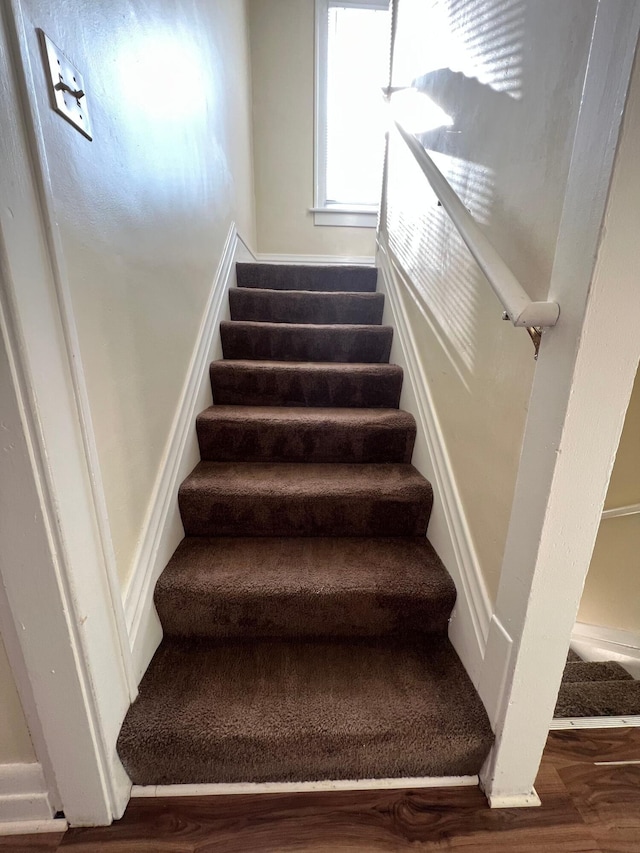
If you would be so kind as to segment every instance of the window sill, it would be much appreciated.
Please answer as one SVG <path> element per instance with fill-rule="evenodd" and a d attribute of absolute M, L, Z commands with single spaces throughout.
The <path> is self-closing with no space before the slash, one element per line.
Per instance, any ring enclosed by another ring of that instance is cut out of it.
<path fill-rule="evenodd" d="M 318 226 L 335 226 L 348 227 L 377 228 L 378 208 L 336 207 L 313 208 L 309 210 L 314 216 L 314 225 Z"/>

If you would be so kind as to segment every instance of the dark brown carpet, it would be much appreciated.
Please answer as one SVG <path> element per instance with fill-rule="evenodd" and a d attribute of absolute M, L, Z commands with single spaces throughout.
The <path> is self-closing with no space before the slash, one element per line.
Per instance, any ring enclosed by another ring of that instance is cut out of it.
<path fill-rule="evenodd" d="M 410 463 L 416 430 L 413 416 L 395 409 L 310 408 L 305 410 L 291 407 L 222 406 L 217 404 L 200 414 L 197 419 L 197 428 L 201 457 L 204 461 L 337 462 L 399 462 Z"/>
<path fill-rule="evenodd" d="M 165 634 L 124 722 L 117 747 L 121 758 L 135 784 L 282 781 L 477 774 L 494 740 L 485 711 L 446 635 L 456 593 L 454 584 L 425 536 L 433 501 L 430 483 L 410 464 L 416 428 L 413 416 L 398 409 L 402 383 L 402 369 L 388 363 L 393 329 L 380 325 L 384 299 L 375 292 L 376 273 L 374 269 L 240 264 L 237 269 L 238 290 L 230 292 L 232 321 L 220 324 L 224 359 L 210 365 L 214 405 L 196 419 L 202 460 L 179 488 L 179 506 L 186 535 L 156 585 L 155 602 Z"/>
<path fill-rule="evenodd" d="M 235 321 L 250 321 L 304 324 L 312 323 L 321 324 L 366 324 L 381 325 L 384 303 L 384 294 L 374 293 L 330 293 L 299 291 L 272 291 L 254 288 L 232 288 L 229 293 L 231 319 Z"/>
<path fill-rule="evenodd" d="M 201 462 L 180 486 L 179 505 L 186 536 L 425 536 L 432 502 L 431 485 L 410 465 L 389 464 L 245 463 L 223 463 Z"/>
<path fill-rule="evenodd" d="M 481 702 L 447 639 L 396 645 L 387 639 L 377 642 L 323 643 L 277 642 L 212 644 L 164 640 L 140 686 L 140 698 L 131 708 L 120 735 L 118 749 L 133 780 L 144 785 L 193 782 L 292 781 L 320 779 L 458 775 L 477 774 L 493 739 Z"/>
<path fill-rule="evenodd" d="M 567 718 L 640 715 L 640 682 L 633 680 L 632 676 L 619 664 L 613 661 L 595 662 L 582 661 L 575 653 L 570 653 L 565 668 L 554 715 L 557 718 Z"/>
<path fill-rule="evenodd" d="M 236 359 L 329 362 L 386 363 L 389 359 L 393 330 L 389 326 L 288 324 L 284 323 L 257 323 L 232 321 L 220 323 L 220 330 L 224 359 Z"/>
<path fill-rule="evenodd" d="M 358 266 L 312 266 L 248 263 L 238 263 L 236 267 L 238 287 L 265 288 L 273 290 L 339 292 L 375 292 L 377 284 L 377 269 Z"/>
<path fill-rule="evenodd" d="M 166 635 L 177 637 L 246 638 L 270 637 L 323 638 L 424 634 L 445 634 L 456 595 L 454 584 L 426 538 L 280 538 L 200 539 L 193 537 L 184 539 L 156 585 L 155 602 Z"/>
<path fill-rule="evenodd" d="M 245 360 L 212 362 L 210 369 L 214 404 L 270 406 L 398 408 L 403 378 L 403 371 L 398 365 L 380 364 L 353 364 L 265 362 Z"/>

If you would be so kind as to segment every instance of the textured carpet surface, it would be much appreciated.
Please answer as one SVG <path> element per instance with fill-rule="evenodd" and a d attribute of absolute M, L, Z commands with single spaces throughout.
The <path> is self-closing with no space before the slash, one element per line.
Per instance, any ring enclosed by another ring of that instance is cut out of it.
<path fill-rule="evenodd" d="M 220 330 L 224 359 L 277 360 L 293 361 L 381 363 L 388 362 L 393 332 L 392 327 L 371 325 L 327 325 L 245 322 L 228 321 L 220 323 Z"/>
<path fill-rule="evenodd" d="M 570 652 L 566 664 L 554 714 L 555 718 L 567 718 L 640 715 L 640 682 L 633 680 L 632 675 L 615 661 L 584 661 L 574 652 Z"/>
<path fill-rule="evenodd" d="M 224 463 L 200 462 L 181 486 L 179 492 L 179 504 L 186 536 L 425 536 L 432 503 L 432 487 L 411 465 L 385 464 L 305 463 Z"/>
<path fill-rule="evenodd" d="M 211 363 L 210 374 L 214 403 L 265 406 L 398 408 L 403 378 L 403 371 L 398 365 L 375 364 L 290 363 L 273 361 L 224 360 Z"/>
<path fill-rule="evenodd" d="M 384 304 L 384 295 L 377 293 L 329 293 L 302 291 L 272 291 L 254 288 L 232 288 L 229 293 L 231 319 L 235 321 L 255 321 L 279 323 L 315 324 L 381 324 Z"/>
<path fill-rule="evenodd" d="M 313 408 L 302 410 L 292 407 L 225 406 L 219 405 L 209 408 L 197 417 L 197 428 L 201 457 L 205 461 L 341 462 L 410 462 L 416 433 L 415 421 L 410 414 L 395 409 L 331 408 Z"/>
<path fill-rule="evenodd" d="M 156 585 L 154 600 L 165 633 L 124 722 L 117 747 L 121 758 L 135 784 L 285 781 L 477 774 L 494 739 L 482 704 L 446 636 L 456 594 L 454 584 L 425 536 L 433 501 L 430 483 L 410 464 L 416 430 L 414 417 L 398 409 L 403 370 L 388 363 L 393 329 L 381 325 L 384 297 L 376 292 L 376 269 L 238 264 L 236 288 L 230 294 L 231 321 L 220 324 L 224 358 L 209 367 L 214 405 L 199 415 L 196 425 L 202 460 L 179 488 L 179 506 L 186 535 Z"/>
<path fill-rule="evenodd" d="M 336 266 L 312 266 L 248 263 L 237 263 L 236 268 L 238 287 L 265 288 L 276 290 L 294 290 L 336 292 L 375 292 L 377 284 L 377 270 L 373 268 L 346 265 Z"/>
<path fill-rule="evenodd" d="M 119 751 L 132 778 L 141 785 L 189 782 L 290 781 L 318 779 L 461 775 L 478 773 L 493 739 L 483 707 L 463 668 L 446 639 L 400 644 L 385 641 L 352 643 L 277 642 L 213 644 L 164 640 L 140 686 L 140 696 L 127 716 L 119 740 Z"/>
<path fill-rule="evenodd" d="M 193 537 L 184 539 L 156 585 L 155 602 L 166 635 L 187 637 L 236 638 L 279 637 L 355 637 L 433 633 L 445 634 L 456 595 L 454 584 L 426 538 L 280 538 L 202 539 Z"/>

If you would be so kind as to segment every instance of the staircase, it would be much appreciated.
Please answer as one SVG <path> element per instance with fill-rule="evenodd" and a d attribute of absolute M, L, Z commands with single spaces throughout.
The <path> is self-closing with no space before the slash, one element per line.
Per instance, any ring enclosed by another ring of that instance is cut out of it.
<path fill-rule="evenodd" d="M 377 293 L 375 268 L 237 264 L 237 287 L 230 291 L 231 321 L 220 324 L 224 359 L 210 365 L 214 406 L 199 415 L 196 425 L 202 460 L 181 486 L 178 499 L 186 535 L 156 585 L 155 602 L 165 634 L 123 724 L 117 749 L 134 784 L 290 781 L 472 775 L 478 773 L 494 739 L 483 706 L 447 638 L 448 619 L 455 601 L 455 586 L 425 536 L 432 504 L 431 486 L 410 464 L 415 434 L 413 416 L 398 410 L 403 371 L 388 363 L 393 331 L 382 324 L 383 295 Z"/>
<path fill-rule="evenodd" d="M 613 716 L 617 717 L 640 716 L 640 681 L 634 680 L 630 673 L 615 661 L 584 661 L 572 650 L 567 659 L 554 715 L 555 718 L 575 718 Z"/>

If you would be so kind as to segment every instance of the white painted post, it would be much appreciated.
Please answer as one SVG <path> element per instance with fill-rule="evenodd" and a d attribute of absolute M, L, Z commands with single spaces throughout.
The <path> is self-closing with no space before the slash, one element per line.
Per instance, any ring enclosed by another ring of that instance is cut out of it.
<path fill-rule="evenodd" d="M 637 72 L 625 114 L 625 132 L 611 180 L 614 156 L 640 27 L 640 4 L 616 0 L 599 1 L 549 296 L 562 306 L 558 326 L 544 333 L 531 399 L 497 602 L 484 662 L 480 691 L 486 695 L 497 685 L 496 672 L 504 673 L 502 693 L 492 704 L 497 742 L 480 778 L 492 806 L 533 805 L 538 803 L 533 786 L 549 728 L 574 623 L 599 524 L 600 515 L 640 354 L 637 326 L 640 309 L 637 264 L 630 256 L 640 234 L 640 176 L 633 164 L 640 135 L 640 76 Z M 601 232 L 610 183 L 611 191 L 601 241 Z"/>

